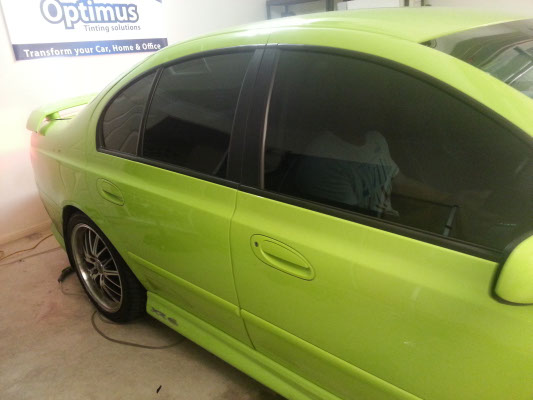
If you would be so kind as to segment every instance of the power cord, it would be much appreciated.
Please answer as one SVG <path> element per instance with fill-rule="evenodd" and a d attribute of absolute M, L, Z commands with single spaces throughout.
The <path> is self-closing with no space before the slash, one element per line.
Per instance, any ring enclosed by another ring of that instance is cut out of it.
<path fill-rule="evenodd" d="M 140 348 L 156 350 L 157 349 L 166 349 L 177 345 L 183 342 L 184 336 L 174 343 L 168 345 L 158 346 L 151 346 L 132 342 L 124 341 L 109 337 L 103 332 L 98 327 L 95 322 L 95 316 L 98 315 L 99 319 L 103 322 L 107 324 L 120 325 L 116 323 L 111 321 L 104 317 L 96 309 L 91 316 L 91 323 L 96 332 L 104 338 L 109 341 L 123 345 L 135 347 Z M 61 292 L 65 295 L 70 295 L 85 296 L 85 294 L 81 292 L 76 293 L 76 292 L 65 291 L 63 283 L 67 276 L 68 276 L 75 271 L 70 265 L 62 270 L 58 280 L 60 287 Z"/>
<path fill-rule="evenodd" d="M 108 320 L 104 320 L 98 310 L 95 310 L 91 317 L 91 322 L 93 327 L 96 331 L 98 333 L 103 337 L 108 340 L 112 342 L 124 345 L 129 346 L 147 349 L 166 349 L 177 345 L 183 342 L 183 337 L 174 343 L 168 345 L 158 346 L 152 346 L 146 345 L 115 339 L 108 336 L 103 332 L 99 329 L 95 322 L 95 318 L 97 314 L 104 323 L 116 325 L 116 323 Z"/>
<path fill-rule="evenodd" d="M 49 234 L 37 242 L 33 247 L 17 251 L 0 257 L 0 261 L 17 254 L 32 250 L 38 247 L 40 243 L 52 236 L 53 236 L 53 234 Z"/>
<path fill-rule="evenodd" d="M 60 283 L 60 288 L 61 292 L 65 295 L 83 296 L 83 297 L 87 296 L 82 292 L 72 292 L 64 289 L 63 282 L 65 280 L 67 276 L 74 272 L 74 270 L 70 265 L 62 270 L 60 275 L 58 279 L 59 285 Z"/>

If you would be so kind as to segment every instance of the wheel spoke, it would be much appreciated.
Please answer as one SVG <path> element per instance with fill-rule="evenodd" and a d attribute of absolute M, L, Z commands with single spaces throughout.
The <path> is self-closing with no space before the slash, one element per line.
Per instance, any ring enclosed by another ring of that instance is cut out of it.
<path fill-rule="evenodd" d="M 94 255 L 95 253 L 95 249 L 94 245 L 95 243 L 96 235 L 94 231 L 91 231 L 91 238 L 90 242 L 91 250 L 91 254 Z"/>
<path fill-rule="evenodd" d="M 120 297 L 121 294 L 119 290 L 118 292 L 117 289 L 115 289 L 109 286 L 105 281 L 104 279 L 103 283 L 105 288 L 109 289 L 111 291 L 115 294 Z M 120 288 L 119 289 L 120 291 Z"/>
<path fill-rule="evenodd" d="M 103 285 L 102 290 L 108 297 L 114 301 L 116 301 L 114 296 L 110 290 L 105 286 L 104 287 Z"/>
<path fill-rule="evenodd" d="M 100 255 L 105 251 L 108 250 L 106 246 L 104 245 L 102 249 L 98 252 L 95 254 L 97 258 L 101 256 Z"/>
<path fill-rule="evenodd" d="M 93 237 L 92 239 L 93 234 L 92 231 L 88 231 L 88 240 L 89 252 L 91 256 L 94 255 L 93 246 Z"/>
<path fill-rule="evenodd" d="M 98 245 L 100 240 L 98 235 L 96 234 L 94 234 L 95 237 L 93 243 L 93 249 L 92 254 L 97 258 L 98 258 L 98 254 L 97 251 Z"/>
<path fill-rule="evenodd" d="M 86 256 L 89 256 L 90 254 L 90 248 L 89 243 L 90 239 L 89 234 L 90 236 L 90 231 L 86 231 L 86 233 L 83 237 L 83 251 Z"/>
<path fill-rule="evenodd" d="M 120 284 L 118 284 L 111 279 L 108 277 L 110 276 L 104 275 L 104 278 L 108 280 L 107 281 L 112 283 L 114 285 L 119 289 L 121 289 L 121 288 Z"/>
<path fill-rule="evenodd" d="M 87 230 L 86 237 L 86 243 L 89 254 L 93 253 L 92 252 L 91 243 L 91 231 L 89 230 Z"/>
<path fill-rule="evenodd" d="M 86 261 L 91 262 L 89 257 L 90 257 L 85 245 L 85 243 L 81 246 L 83 246 L 83 254 Z"/>
<path fill-rule="evenodd" d="M 103 273 L 103 275 L 108 276 L 119 276 L 119 275 L 118 271 L 106 270 L 104 268 Z"/>
<path fill-rule="evenodd" d="M 104 292 L 108 294 L 110 298 L 114 301 L 120 301 L 121 294 L 114 289 L 107 285 L 104 280 L 104 282 L 102 288 Z"/>

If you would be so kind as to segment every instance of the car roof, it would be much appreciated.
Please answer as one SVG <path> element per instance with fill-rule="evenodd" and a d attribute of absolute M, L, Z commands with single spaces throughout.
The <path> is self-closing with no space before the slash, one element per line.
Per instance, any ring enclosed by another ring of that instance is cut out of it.
<path fill-rule="evenodd" d="M 402 7 L 398 8 L 383 8 L 315 13 L 292 17 L 275 19 L 236 27 L 204 36 L 207 37 L 219 34 L 240 32 L 248 30 L 290 28 L 318 28 L 352 30 L 380 34 L 419 43 L 450 34 L 479 27 L 523 19 L 533 18 L 533 15 L 526 15 L 494 10 L 442 7 Z"/>

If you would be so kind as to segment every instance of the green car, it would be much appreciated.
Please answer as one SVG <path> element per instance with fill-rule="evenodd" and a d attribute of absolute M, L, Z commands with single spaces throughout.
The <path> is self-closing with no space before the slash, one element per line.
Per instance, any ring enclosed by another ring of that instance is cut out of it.
<path fill-rule="evenodd" d="M 99 311 L 113 321 L 128 321 L 146 312 L 289 399 L 532 400 L 533 391 L 533 99 L 533 20 L 494 12 L 431 8 L 427 7 L 327 13 L 263 22 L 191 40 L 159 51 L 110 84 L 102 93 L 43 107 L 31 113 L 27 127 L 33 132 L 31 154 L 36 181 L 58 240 L 64 246 L 86 292 Z"/>

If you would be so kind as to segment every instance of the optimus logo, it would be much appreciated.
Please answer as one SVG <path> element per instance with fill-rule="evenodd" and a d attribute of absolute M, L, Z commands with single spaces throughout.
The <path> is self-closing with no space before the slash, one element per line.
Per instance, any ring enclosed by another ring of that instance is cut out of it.
<path fill-rule="evenodd" d="M 77 23 L 82 22 L 86 24 L 105 23 L 133 23 L 138 21 L 139 17 L 137 5 L 120 3 L 116 4 L 102 3 L 97 3 L 92 0 L 80 0 L 75 3 L 66 3 L 56 0 L 42 0 L 40 7 L 41 15 L 49 22 L 55 24 L 63 23 L 66 29 L 73 29 Z"/>

